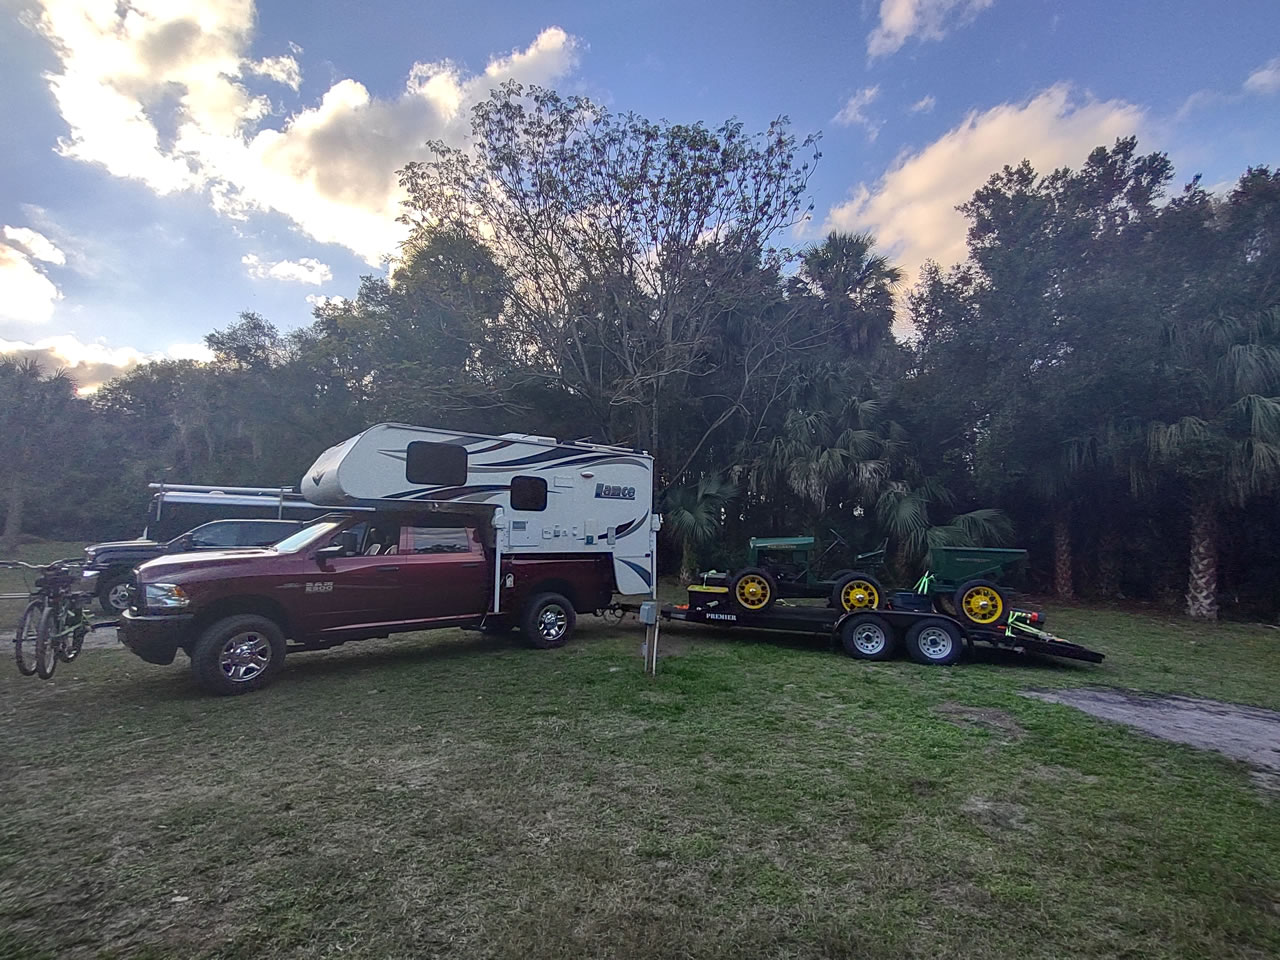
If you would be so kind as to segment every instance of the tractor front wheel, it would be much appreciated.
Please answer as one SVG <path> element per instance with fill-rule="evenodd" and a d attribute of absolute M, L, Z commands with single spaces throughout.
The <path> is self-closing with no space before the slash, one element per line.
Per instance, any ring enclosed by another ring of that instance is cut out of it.
<path fill-rule="evenodd" d="M 771 574 L 761 568 L 748 568 L 736 573 L 730 585 L 730 593 L 737 606 L 746 612 L 758 613 L 769 609 L 777 598 L 778 591 L 776 581 Z"/>
<path fill-rule="evenodd" d="M 882 606 L 883 594 L 881 586 L 875 579 L 863 573 L 851 572 L 836 581 L 831 594 L 830 606 L 849 612 L 874 610 Z"/>
<path fill-rule="evenodd" d="M 973 580 L 960 585 L 954 596 L 954 603 L 959 619 L 978 627 L 990 627 L 1003 622 L 1008 613 L 1008 604 L 1000 588 L 996 583 L 986 580 Z"/>

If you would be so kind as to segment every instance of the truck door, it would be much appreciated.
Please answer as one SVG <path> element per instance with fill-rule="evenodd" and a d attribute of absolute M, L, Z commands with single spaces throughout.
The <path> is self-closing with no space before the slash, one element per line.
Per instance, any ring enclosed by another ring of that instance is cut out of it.
<path fill-rule="evenodd" d="M 399 619 L 397 605 L 400 584 L 398 577 L 399 566 L 397 556 L 383 556 L 383 540 L 399 536 L 397 531 L 368 530 L 368 524 L 362 523 L 340 532 L 333 541 L 347 544 L 349 554 L 329 559 L 324 570 L 317 566 L 308 571 L 296 588 L 304 592 L 297 603 L 305 633 L 314 634 L 393 622 Z"/>
<path fill-rule="evenodd" d="M 401 528 L 398 554 L 384 559 L 396 562 L 400 616 L 405 621 L 425 621 L 479 616 L 486 612 L 492 587 L 491 570 L 475 530 L 461 527 L 406 526 Z"/>

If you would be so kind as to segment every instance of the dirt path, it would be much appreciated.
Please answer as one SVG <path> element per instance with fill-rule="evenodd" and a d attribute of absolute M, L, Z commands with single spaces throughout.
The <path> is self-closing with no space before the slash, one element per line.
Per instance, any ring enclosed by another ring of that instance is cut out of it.
<path fill-rule="evenodd" d="M 1175 695 L 1155 696 L 1114 689 L 1080 688 L 1074 689 L 1023 691 L 1023 695 L 1048 702 L 1069 705 L 1097 717 L 1131 726 L 1157 737 L 1201 748 L 1214 750 L 1251 765 L 1261 772 L 1259 783 L 1280 788 L 1280 712 L 1259 708 Z"/>

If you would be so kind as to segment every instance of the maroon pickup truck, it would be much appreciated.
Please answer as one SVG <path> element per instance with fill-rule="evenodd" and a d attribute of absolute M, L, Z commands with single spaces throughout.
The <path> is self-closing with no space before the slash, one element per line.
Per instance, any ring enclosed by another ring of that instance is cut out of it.
<path fill-rule="evenodd" d="M 281 669 L 286 651 L 322 649 L 349 641 L 444 627 L 520 628 L 527 641 L 538 648 L 558 647 L 570 639 L 578 611 L 598 612 L 610 605 L 615 581 L 609 555 L 548 555 L 503 557 L 500 587 L 502 616 L 489 614 L 495 579 L 492 531 L 478 526 L 474 518 L 376 514 L 330 514 L 271 547 L 256 550 L 165 556 L 140 565 L 135 574 L 130 608 L 123 613 L 119 633 L 124 644 L 144 661 L 171 664 L 179 648 L 189 656 L 196 681 L 211 693 L 244 693 L 265 684 Z"/>

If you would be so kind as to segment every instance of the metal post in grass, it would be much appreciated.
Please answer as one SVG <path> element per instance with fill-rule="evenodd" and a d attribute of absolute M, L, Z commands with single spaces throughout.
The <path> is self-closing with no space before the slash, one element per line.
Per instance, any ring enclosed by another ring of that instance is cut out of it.
<path fill-rule="evenodd" d="M 656 676 L 659 628 L 658 604 L 652 600 L 641 603 L 639 614 L 639 621 L 646 625 L 646 637 L 643 649 L 645 671 L 647 675 Z"/>

